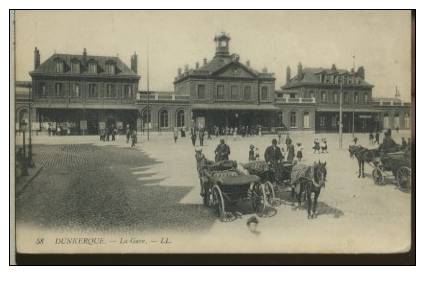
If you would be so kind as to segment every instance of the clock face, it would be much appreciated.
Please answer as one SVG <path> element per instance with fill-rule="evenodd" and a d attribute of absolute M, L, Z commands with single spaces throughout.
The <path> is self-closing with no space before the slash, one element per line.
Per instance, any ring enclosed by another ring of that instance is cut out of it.
<path fill-rule="evenodd" d="M 221 41 L 220 44 L 221 47 L 226 47 L 227 46 L 227 42 L 225 41 Z"/>

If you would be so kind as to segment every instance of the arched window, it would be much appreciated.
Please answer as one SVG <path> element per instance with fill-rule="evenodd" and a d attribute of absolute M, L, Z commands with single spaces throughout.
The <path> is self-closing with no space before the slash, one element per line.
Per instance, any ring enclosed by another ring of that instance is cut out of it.
<path fill-rule="evenodd" d="M 394 128 L 400 128 L 400 124 L 399 115 L 397 112 L 394 116 Z"/>
<path fill-rule="evenodd" d="M 310 116 L 309 112 L 304 112 L 303 121 L 304 128 L 310 128 Z"/>
<path fill-rule="evenodd" d="M 326 99 L 327 95 L 326 97 L 326 92 L 321 92 L 321 102 L 326 102 L 327 98 Z"/>
<path fill-rule="evenodd" d="M 152 120 L 151 111 L 150 109 L 148 113 L 147 107 L 143 113 L 142 117 L 144 128 L 152 128 L 151 124 Z"/>
<path fill-rule="evenodd" d="M 389 124 L 389 116 L 386 112 L 383 117 L 383 127 L 384 129 L 388 129 L 390 127 Z"/>
<path fill-rule="evenodd" d="M 169 124 L 168 123 L 168 111 L 166 110 L 161 110 L 159 114 L 160 128 L 168 128 Z"/>
<path fill-rule="evenodd" d="M 409 129 L 410 127 L 410 117 L 409 113 L 405 113 L 404 121 L 404 125 L 406 129 Z"/>
<path fill-rule="evenodd" d="M 177 113 L 177 127 L 184 127 L 185 125 L 185 117 L 184 110 L 179 110 Z"/>

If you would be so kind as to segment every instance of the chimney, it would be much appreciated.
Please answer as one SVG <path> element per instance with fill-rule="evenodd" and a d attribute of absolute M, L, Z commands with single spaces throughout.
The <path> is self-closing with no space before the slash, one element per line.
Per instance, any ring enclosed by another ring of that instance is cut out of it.
<path fill-rule="evenodd" d="M 291 77 L 291 70 L 290 66 L 287 66 L 286 71 L 286 83 L 288 83 L 290 81 Z"/>
<path fill-rule="evenodd" d="M 187 72 L 189 71 L 189 66 L 186 64 L 184 67 L 184 71 Z"/>
<path fill-rule="evenodd" d="M 40 65 L 40 55 L 39 51 L 37 47 L 35 47 L 34 54 L 34 70 L 38 68 Z"/>
<path fill-rule="evenodd" d="M 262 73 L 267 73 L 268 71 L 266 67 L 265 66 L 262 70 Z"/>
<path fill-rule="evenodd" d="M 83 53 L 82 62 L 84 66 L 86 65 L 87 61 L 87 53 L 86 48 L 84 48 Z"/>
<path fill-rule="evenodd" d="M 196 69 L 199 69 L 199 62 L 196 62 Z"/>
<path fill-rule="evenodd" d="M 336 71 L 336 65 L 334 64 L 332 64 L 331 70 L 334 71 Z"/>
<path fill-rule="evenodd" d="M 134 53 L 131 57 L 131 69 L 133 72 L 137 74 L 138 64 L 138 60 L 136 52 L 134 52 Z"/>
<path fill-rule="evenodd" d="M 182 73 L 182 69 L 180 68 L 178 68 L 178 73 L 177 71 L 178 75 L 179 77 Z"/>
<path fill-rule="evenodd" d="M 249 68 L 250 66 L 250 61 L 248 60 L 247 59 L 246 64 Z"/>
<path fill-rule="evenodd" d="M 206 65 L 207 63 L 207 58 L 204 58 L 203 61 L 203 65 Z"/>
<path fill-rule="evenodd" d="M 303 67 L 300 61 L 297 68 L 297 77 L 300 78 L 302 77 L 303 69 Z"/>

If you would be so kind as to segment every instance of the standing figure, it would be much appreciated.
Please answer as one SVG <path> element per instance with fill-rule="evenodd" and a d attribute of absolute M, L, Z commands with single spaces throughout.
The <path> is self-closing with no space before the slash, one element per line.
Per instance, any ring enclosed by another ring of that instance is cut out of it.
<path fill-rule="evenodd" d="M 136 130 L 133 130 L 131 136 L 131 147 L 135 147 L 137 142 L 137 134 Z"/>
<path fill-rule="evenodd" d="M 314 140 L 313 151 L 313 153 L 320 153 L 320 144 L 318 139 L 316 137 Z"/>
<path fill-rule="evenodd" d="M 174 127 L 173 134 L 174 141 L 176 144 L 178 137 L 178 131 L 177 127 Z"/>
<path fill-rule="evenodd" d="M 251 144 L 249 148 L 249 161 L 253 161 L 257 160 L 255 158 L 254 148 L 254 145 Z"/>
<path fill-rule="evenodd" d="M 325 152 L 328 153 L 327 141 L 326 138 L 323 138 L 321 141 L 321 148 L 323 154 Z"/>
<path fill-rule="evenodd" d="M 292 144 L 292 140 L 289 135 L 289 134 L 288 132 L 286 139 L 285 138 L 285 143 L 287 148 L 287 152 L 288 151 L 290 143 L 291 144 Z"/>
<path fill-rule="evenodd" d="M 113 126 L 112 133 L 112 141 L 115 141 L 116 139 L 117 129 L 114 127 Z"/>
<path fill-rule="evenodd" d="M 131 133 L 130 132 L 130 126 L 128 123 L 126 126 L 126 143 L 129 143 Z"/>
<path fill-rule="evenodd" d="M 405 149 L 407 148 L 407 143 L 405 138 L 403 136 L 402 139 L 402 148 Z"/>
<path fill-rule="evenodd" d="M 290 143 L 287 147 L 287 161 L 289 162 L 293 162 L 293 161 L 295 157 L 295 148 L 293 144 L 292 143 L 292 139 Z"/>
<path fill-rule="evenodd" d="M 302 144 L 298 142 L 296 145 L 297 145 L 297 151 L 296 156 L 299 162 L 300 161 L 301 161 L 303 154 L 302 156 L 302 151 L 303 149 Z"/>
<path fill-rule="evenodd" d="M 375 135 L 375 144 L 378 144 L 379 146 L 380 142 L 380 134 L 378 130 Z"/>
<path fill-rule="evenodd" d="M 370 132 L 369 135 L 369 143 L 372 144 L 374 143 L 374 136 L 372 132 Z"/>
<path fill-rule="evenodd" d="M 215 161 L 217 162 L 225 160 L 229 160 L 230 150 L 229 146 L 226 144 L 225 143 L 224 139 L 220 139 L 220 144 L 216 147 L 215 154 Z"/>
<path fill-rule="evenodd" d="M 202 127 L 199 131 L 199 136 L 200 146 L 203 146 L 204 139 L 205 133 L 205 129 L 203 128 Z"/>
<path fill-rule="evenodd" d="M 191 130 L 191 137 L 192 145 L 195 146 L 196 142 L 196 129 L 192 127 Z"/>
<path fill-rule="evenodd" d="M 356 145 L 358 141 L 358 138 L 356 137 L 353 138 L 354 145 Z"/>

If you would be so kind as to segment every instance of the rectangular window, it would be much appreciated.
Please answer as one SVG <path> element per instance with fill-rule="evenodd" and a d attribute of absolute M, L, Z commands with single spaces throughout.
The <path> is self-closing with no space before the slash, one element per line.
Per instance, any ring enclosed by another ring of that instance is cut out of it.
<path fill-rule="evenodd" d="M 88 68 L 88 72 L 91 73 L 97 73 L 97 67 L 96 63 L 89 63 Z"/>
<path fill-rule="evenodd" d="M 218 85 L 217 88 L 217 99 L 220 100 L 224 100 L 224 86 L 222 85 Z"/>
<path fill-rule="evenodd" d="M 327 98 L 326 92 L 322 92 L 321 95 L 321 102 L 326 102 Z"/>
<path fill-rule="evenodd" d="M 251 87 L 249 86 L 245 86 L 244 89 L 244 100 L 250 100 L 251 98 Z"/>
<path fill-rule="evenodd" d="M 333 101 L 334 103 L 338 103 L 339 101 L 339 94 L 336 92 L 334 92 L 333 95 Z"/>
<path fill-rule="evenodd" d="M 113 64 L 107 64 L 107 73 L 110 74 L 115 74 L 115 65 Z"/>
<path fill-rule="evenodd" d="M 355 93 L 354 96 L 354 101 L 357 105 L 359 102 L 359 98 L 357 93 Z"/>
<path fill-rule="evenodd" d="M 57 60 L 56 63 L 56 72 L 59 73 L 63 73 L 63 62 L 61 60 Z"/>
<path fill-rule="evenodd" d="M 205 99 L 205 85 L 198 85 L 197 96 L 198 99 Z"/>
<path fill-rule="evenodd" d="M 326 117 L 324 116 L 320 116 L 319 119 L 319 124 L 321 128 L 322 126 L 322 128 L 326 126 Z"/>
<path fill-rule="evenodd" d="M 297 127 L 296 124 L 297 123 L 296 120 L 296 112 L 291 112 L 290 115 L 290 126 L 291 128 L 295 128 Z"/>
<path fill-rule="evenodd" d="M 72 96 L 74 97 L 78 97 L 76 98 L 80 97 L 80 85 L 76 83 L 75 83 L 73 84 L 72 85 Z"/>
<path fill-rule="evenodd" d="M 304 128 L 310 128 L 310 117 L 309 112 L 304 112 L 304 118 L 303 122 L 304 124 Z"/>
<path fill-rule="evenodd" d="M 296 98 L 296 94 L 295 93 L 291 93 L 290 96 L 291 99 L 295 99 Z"/>
<path fill-rule="evenodd" d="M 331 120 L 331 126 L 334 128 L 338 127 L 337 126 L 337 117 L 336 115 L 332 115 Z"/>
<path fill-rule="evenodd" d="M 239 86 L 231 86 L 231 99 L 233 100 L 237 100 L 239 96 L 238 87 Z"/>
<path fill-rule="evenodd" d="M 268 88 L 264 86 L 261 89 L 261 100 L 265 101 L 268 100 Z"/>
<path fill-rule="evenodd" d="M 106 96 L 110 98 L 115 97 L 115 86 L 112 84 L 108 84 L 107 87 L 107 91 Z"/>
<path fill-rule="evenodd" d="M 124 97 L 127 98 L 132 98 L 133 96 L 133 89 L 131 85 L 125 85 L 124 88 Z"/>
<path fill-rule="evenodd" d="M 89 84 L 89 97 L 97 97 L 97 85 L 95 84 Z"/>
<path fill-rule="evenodd" d="M 62 83 L 55 83 L 55 96 L 60 97 L 62 94 Z"/>
<path fill-rule="evenodd" d="M 344 98 L 344 104 L 349 104 L 350 103 L 350 99 L 347 93 L 342 94 L 345 96 L 343 96 Z"/>
<path fill-rule="evenodd" d="M 45 83 L 40 83 L 39 87 L 40 97 L 47 97 L 47 88 Z"/>

